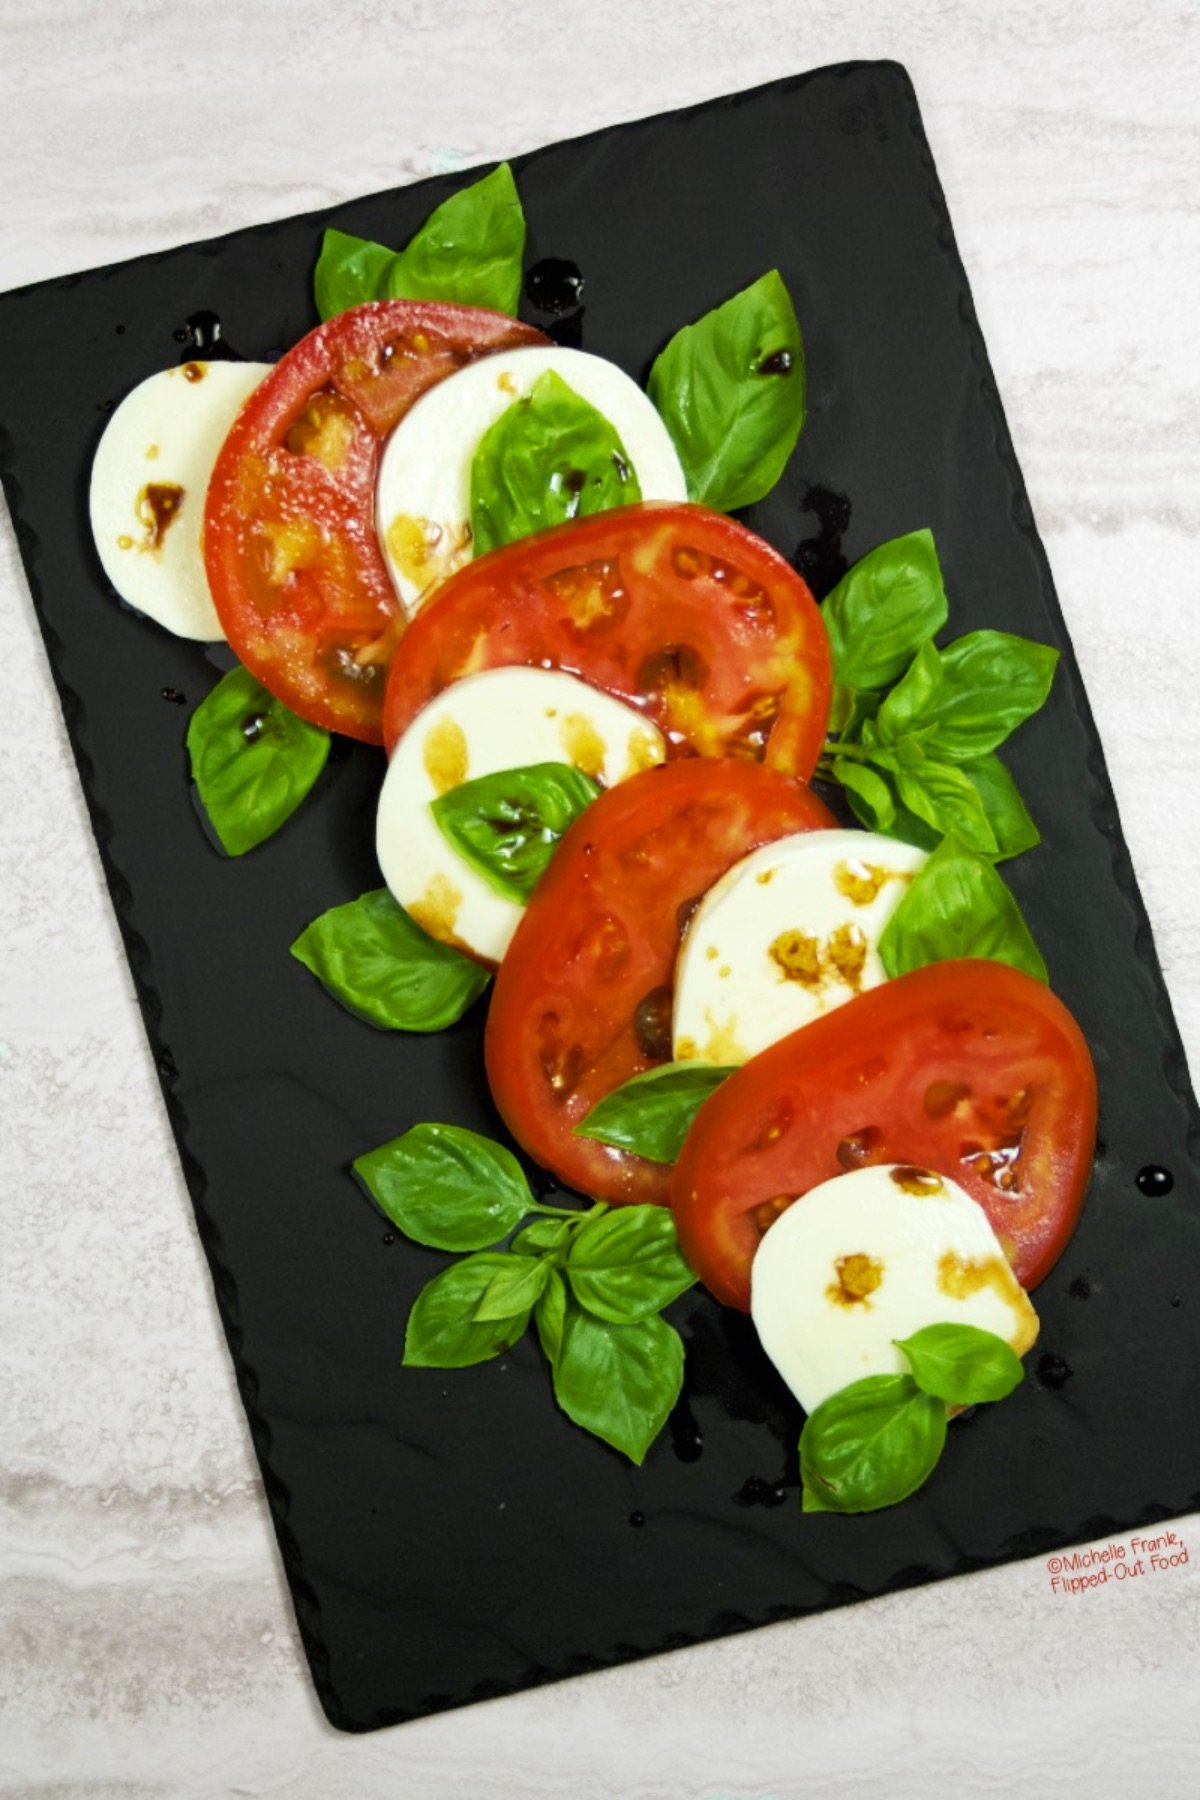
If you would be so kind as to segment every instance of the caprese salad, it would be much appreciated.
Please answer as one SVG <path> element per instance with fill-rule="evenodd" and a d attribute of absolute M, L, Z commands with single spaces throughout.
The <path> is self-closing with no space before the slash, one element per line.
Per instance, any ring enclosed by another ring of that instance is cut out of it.
<path fill-rule="evenodd" d="M 1039 840 L 997 747 L 1048 695 L 1057 653 L 1002 631 L 975 631 L 938 647 L 949 610 L 931 534 L 917 530 L 866 555 L 819 606 L 791 564 L 729 514 L 769 492 L 792 452 L 805 416 L 803 343 L 786 288 L 773 271 L 671 339 L 642 390 L 626 371 L 518 322 L 525 223 L 507 166 L 442 205 L 400 252 L 328 231 L 316 268 L 319 325 L 275 365 L 195 361 L 149 376 L 115 411 L 92 468 L 91 521 L 104 572 L 129 606 L 188 638 L 226 638 L 240 661 L 193 714 L 187 737 L 198 796 L 226 853 L 244 854 L 280 828 L 320 776 L 332 730 L 388 748 L 376 827 L 382 887 L 316 918 L 291 949 L 341 1003 L 383 1029 L 443 1030 L 491 986 L 484 1056 L 494 1102 L 520 1149 L 588 1205 L 538 1201 L 512 1151 L 452 1124 L 420 1124 L 356 1161 L 355 1173 L 393 1225 L 418 1242 L 462 1255 L 423 1289 L 408 1318 L 405 1363 L 450 1368 L 500 1355 L 533 1323 L 569 1418 L 640 1462 L 680 1394 L 684 1345 L 661 1311 L 699 1278 L 721 1303 L 749 1312 L 767 1353 L 807 1414 L 799 1457 L 806 1510 L 856 1512 L 899 1502 L 924 1482 L 942 1452 L 948 1415 L 1012 1391 L 1038 1327 L 1028 1295 L 1067 1242 L 1088 1184 L 1097 1114 L 1092 1060 L 995 865 Z M 838 790 L 858 829 L 830 810 Z"/>

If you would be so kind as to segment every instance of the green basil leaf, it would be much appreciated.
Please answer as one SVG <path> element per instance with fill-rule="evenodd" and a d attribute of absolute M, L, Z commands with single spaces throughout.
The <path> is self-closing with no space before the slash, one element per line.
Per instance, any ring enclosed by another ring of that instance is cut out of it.
<path fill-rule="evenodd" d="M 507 1254 L 501 1258 L 502 1265 L 493 1276 L 475 1310 L 474 1319 L 480 1322 L 524 1316 L 526 1320 L 545 1289 L 550 1271 L 549 1263 L 523 1255 Z"/>
<path fill-rule="evenodd" d="M 483 776 L 463 783 L 430 802 L 432 813 L 444 837 L 499 894 L 522 903 L 527 901 L 565 831 L 600 791 L 598 784 L 570 764 L 544 763 Z"/>
<path fill-rule="evenodd" d="M 677 332 L 655 361 L 648 382 L 648 394 L 667 426 L 683 466 L 691 498 L 723 512 L 745 507 L 764 497 L 775 486 L 796 444 L 805 416 L 805 360 L 800 331 L 788 290 L 774 269 L 723 304 Z"/>
<path fill-rule="evenodd" d="M 948 835 L 911 882 L 880 936 L 878 950 L 888 976 L 892 978 L 935 962 L 965 958 L 981 958 L 1006 963 L 1045 982 L 1048 978 L 1045 964 L 1016 901 L 989 861 Z"/>
<path fill-rule="evenodd" d="M 930 640 L 920 647 L 902 677 L 884 699 L 873 719 L 873 730 L 866 736 L 888 746 L 896 746 L 908 736 L 916 735 L 918 742 L 926 716 L 935 703 L 943 685 L 943 667 L 940 653 Z"/>
<path fill-rule="evenodd" d="M 807 1419 L 800 1438 L 800 1467 L 804 1488 L 820 1506 L 805 1505 L 806 1509 L 856 1513 L 877 1510 L 904 1501 L 923 1484 L 936 1465 L 945 1443 L 946 1405 L 921 1390 L 909 1375 L 876 1375 L 855 1382 L 822 1402 Z"/>
<path fill-rule="evenodd" d="M 961 772 L 969 778 L 976 790 L 998 845 L 996 860 L 1008 859 L 1036 846 L 1041 840 L 1041 835 L 1022 799 L 1011 774 L 997 755 L 989 755 L 959 764 Z"/>
<path fill-rule="evenodd" d="M 529 1321 L 530 1311 L 497 1320 L 478 1321 L 475 1316 L 477 1307 L 507 1258 L 497 1253 L 486 1252 L 457 1261 L 431 1280 L 416 1297 L 408 1318 L 403 1363 L 407 1366 L 446 1368 L 467 1367 L 493 1358 L 510 1348 L 523 1333 Z"/>
<path fill-rule="evenodd" d="M 696 1277 L 680 1253 L 673 1217 L 668 1209 L 653 1204 L 616 1207 L 578 1230 L 566 1259 L 566 1272 L 577 1301 L 597 1317 L 618 1324 L 635 1322 L 661 1310 L 695 1283 Z"/>
<path fill-rule="evenodd" d="M 574 1305 L 567 1306 L 559 1353 L 553 1364 L 554 1392 L 559 1405 L 576 1424 L 604 1440 L 639 1465 L 678 1399 L 682 1384 L 683 1346 L 678 1333 L 655 1314 L 632 1324 L 613 1324 L 598 1319 Z"/>
<path fill-rule="evenodd" d="M 509 164 L 502 164 L 491 174 L 463 189 L 436 208 L 403 251 L 395 252 L 377 244 L 332 229 L 325 233 L 314 277 L 315 300 L 322 320 L 353 306 L 377 299 L 438 300 L 487 308 L 516 316 L 520 296 L 525 238 L 524 216 Z"/>
<path fill-rule="evenodd" d="M 923 529 L 883 543 L 853 566 L 824 601 L 821 610 L 832 649 L 837 679 L 855 689 L 880 689 L 894 682 L 923 643 L 932 638 L 947 621 L 948 609 L 939 560 L 931 531 Z"/>
<path fill-rule="evenodd" d="M 940 1323 L 923 1328 L 905 1340 L 893 1340 L 909 1360 L 914 1381 L 924 1392 L 952 1405 L 965 1406 L 998 1401 L 1010 1394 L 1021 1382 L 1025 1373 L 1020 1358 L 1004 1339 L 988 1331 L 963 1323 Z"/>
<path fill-rule="evenodd" d="M 514 1238 L 511 1247 L 515 1253 L 525 1256 L 537 1256 L 547 1251 L 553 1252 L 563 1247 L 573 1229 L 573 1221 L 565 1219 L 539 1218 L 526 1227 Z"/>
<path fill-rule="evenodd" d="M 186 739 L 192 774 L 201 803 L 225 852 L 234 857 L 249 851 L 277 831 L 306 797 L 324 766 L 329 751 L 330 733 L 298 718 L 270 694 L 245 668 L 239 667 L 227 673 L 192 714 Z"/>
<path fill-rule="evenodd" d="M 421 1032 L 440 1031 L 456 1021 L 484 990 L 490 978 L 488 971 L 457 950 L 429 937 L 384 888 L 370 891 L 351 902 L 330 909 L 309 924 L 291 946 L 291 954 L 315 975 L 330 994 L 349 1010 L 380 1028 Z"/>
<path fill-rule="evenodd" d="M 732 1068 L 695 1062 L 668 1063 L 633 1077 L 602 1099 L 575 1129 L 575 1135 L 591 1138 L 635 1153 L 655 1162 L 670 1164 L 676 1160 L 698 1108 L 732 1072 Z"/>
<path fill-rule="evenodd" d="M 1011 634 L 982 629 L 959 638 L 940 652 L 941 679 L 937 693 L 919 716 L 931 751 L 955 763 L 980 757 L 994 751 L 1016 727 L 1045 704 L 1060 654 L 1054 649 Z"/>
<path fill-rule="evenodd" d="M 869 828 L 884 833 L 890 831 L 896 815 L 896 805 L 892 791 L 884 777 L 870 766 L 844 758 L 835 758 L 831 771 L 834 779 L 846 790 L 848 803 L 858 819 Z"/>
<path fill-rule="evenodd" d="M 550 369 L 537 378 L 527 394 L 510 405 L 480 439 L 473 458 L 470 477 L 470 520 L 475 556 L 543 529 L 641 500 L 641 490 L 633 465 L 616 430 L 597 409 L 576 393 L 557 373 Z"/>
<path fill-rule="evenodd" d="M 534 1316 L 536 1329 L 541 1347 L 552 1368 L 556 1365 L 560 1354 L 568 1304 L 567 1288 L 561 1271 L 547 1264 L 548 1270 L 547 1283 L 535 1308 Z"/>
<path fill-rule="evenodd" d="M 352 1167 L 382 1212 L 407 1236 L 430 1247 L 458 1251 L 479 1249 L 503 1239 L 534 1206 L 533 1198 L 517 1159 L 504 1147 L 472 1131 L 452 1125 L 424 1123 L 355 1160 Z"/>
<path fill-rule="evenodd" d="M 921 820 L 943 834 L 955 833 L 971 848 L 986 856 L 996 855 L 998 845 L 976 788 L 959 767 L 930 758 L 923 758 L 918 767 L 901 767 L 894 773 L 900 801 Z"/>

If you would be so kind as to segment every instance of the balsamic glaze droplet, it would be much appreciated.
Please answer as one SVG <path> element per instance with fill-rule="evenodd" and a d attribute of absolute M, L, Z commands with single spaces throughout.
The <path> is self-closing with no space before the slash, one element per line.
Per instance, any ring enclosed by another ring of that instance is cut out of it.
<path fill-rule="evenodd" d="M 382 1241 L 385 1246 L 392 1246 L 396 1241 L 396 1233 L 393 1231 L 388 1231 L 383 1234 Z"/>
<path fill-rule="evenodd" d="M 786 1499 L 786 1490 L 782 1482 L 772 1482 L 758 1476 L 750 1476 L 733 1496 L 734 1503 L 742 1507 L 761 1506 L 772 1508 L 783 1504 Z"/>
<path fill-rule="evenodd" d="M 552 257 L 541 259 L 528 271 L 525 283 L 526 294 L 531 304 L 539 311 L 560 315 L 573 311 L 580 305 L 584 287 L 584 279 L 578 267 L 573 261 Z"/>
<path fill-rule="evenodd" d="M 793 365 L 793 355 L 785 346 L 766 357 L 758 364 L 756 373 L 763 376 L 782 376 L 791 372 Z"/>
<path fill-rule="evenodd" d="M 208 361 L 223 360 L 246 360 L 225 340 L 221 318 L 211 310 L 201 310 L 186 319 L 184 328 L 176 329 L 173 334 L 175 341 L 185 347 L 180 359 L 181 363 L 196 359 Z"/>
<path fill-rule="evenodd" d="M 1172 1308 L 1179 1308 L 1181 1305 L 1181 1296 L 1177 1294 L 1171 1297 L 1170 1304 Z"/>
<path fill-rule="evenodd" d="M 703 1452 L 703 1435 L 687 1402 L 680 1401 L 668 1419 L 674 1454 L 681 1462 L 693 1462 L 699 1460 Z"/>
<path fill-rule="evenodd" d="M 1164 1197 L 1172 1191 L 1174 1184 L 1173 1174 L 1167 1168 L 1156 1165 L 1146 1165 L 1138 1173 L 1135 1179 L 1137 1188 L 1146 1197 Z"/>
<path fill-rule="evenodd" d="M 645 1523 L 645 1516 L 643 1512 L 634 1510 L 629 1516 L 629 1522 L 632 1527 L 639 1528 L 643 1527 Z"/>
<path fill-rule="evenodd" d="M 119 324 L 115 326 L 115 331 L 116 335 L 124 335 L 127 327 L 123 324 Z"/>
<path fill-rule="evenodd" d="M 1086 1299 L 1090 1297 L 1093 1291 L 1091 1280 L 1087 1274 L 1083 1273 L 1072 1280 L 1068 1288 L 1068 1292 L 1071 1297 L 1077 1299 Z"/>
<path fill-rule="evenodd" d="M 1040 1384 L 1051 1389 L 1060 1389 L 1072 1378 L 1074 1371 L 1065 1359 L 1053 1353 L 1046 1353 L 1040 1357 L 1037 1367 L 1037 1378 Z"/>
<path fill-rule="evenodd" d="M 246 743 L 253 743 L 261 734 L 266 723 L 266 714 L 262 712 L 255 712 L 247 715 L 241 722 L 241 731 Z"/>
<path fill-rule="evenodd" d="M 186 704 L 186 697 L 182 692 L 172 687 L 163 687 L 160 691 L 162 700 L 178 705 Z"/>

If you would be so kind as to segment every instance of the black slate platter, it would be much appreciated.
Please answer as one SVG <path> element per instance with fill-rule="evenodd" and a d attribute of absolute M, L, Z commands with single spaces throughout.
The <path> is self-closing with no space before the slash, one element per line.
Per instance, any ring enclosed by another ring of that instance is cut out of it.
<path fill-rule="evenodd" d="M 1015 460 L 910 83 L 895 64 L 837 68 L 547 149 L 514 165 L 531 228 L 528 261 L 570 259 L 586 284 L 567 334 L 641 378 L 673 330 L 776 265 L 793 293 L 809 351 L 810 417 L 788 474 L 749 519 L 825 592 L 848 562 L 901 531 L 932 526 L 946 573 L 954 632 L 990 624 L 1058 644 L 1064 659 L 1048 708 L 1014 738 L 1010 760 L 1044 833 L 1044 845 L 1005 870 L 1048 960 L 1054 983 L 1092 1041 L 1102 1089 L 1101 1146 L 1078 1235 L 1037 1296 L 1044 1329 L 1023 1389 L 960 1424 L 929 1487 L 897 1510 L 855 1519 L 800 1514 L 795 1451 L 800 1417 L 742 1320 L 694 1293 L 672 1309 L 688 1346 L 684 1399 L 641 1470 L 572 1426 L 557 1409 L 534 1341 L 479 1369 L 445 1374 L 399 1368 L 405 1311 L 442 1259 L 388 1238 L 346 1171 L 352 1157 L 426 1118 L 498 1132 L 481 1074 L 481 1006 L 458 1028 L 431 1040 L 382 1035 L 340 1011 L 286 950 L 313 915 L 378 883 L 370 839 L 382 753 L 342 743 L 309 801 L 277 837 L 239 862 L 215 855 L 190 806 L 183 738 L 188 711 L 216 681 L 214 654 L 170 638 L 118 605 L 102 578 L 85 523 L 89 464 L 110 407 L 147 373 L 204 351 L 215 315 L 238 354 L 273 359 L 314 324 L 310 274 L 325 223 L 398 244 L 467 176 L 441 178 L 343 207 L 14 293 L 0 301 L 0 412 L 5 486 L 213 1277 L 318 1694 L 336 1726 L 361 1730 L 1188 1511 L 1200 1498 L 1197 1111 L 1093 726 Z"/>

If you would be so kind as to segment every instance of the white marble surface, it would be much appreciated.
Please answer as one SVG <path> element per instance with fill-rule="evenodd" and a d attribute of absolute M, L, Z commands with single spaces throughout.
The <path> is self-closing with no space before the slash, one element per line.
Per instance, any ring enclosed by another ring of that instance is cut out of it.
<path fill-rule="evenodd" d="M 310 1693 L 215 1311 L 7 519 L 0 528 L 0 600 L 4 615 L 0 1069 L 3 1097 L 2 1315 L 0 1319 L 0 1794 L 52 1800 L 239 1795 L 321 1800 L 344 1796 L 718 1800 L 966 1795 L 1181 1796 L 1200 1791 L 1200 1518 L 1183 1524 L 1192 1566 L 1069 1600 L 1053 1598 L 1042 1563 L 1021 1564 L 356 1740 L 329 1731 Z M 823 0 L 738 7 L 716 0 L 515 8 L 486 0 L 170 4 L 133 0 L 104 11 L 77 0 L 0 0 L 0 289 L 211 234 L 848 57 L 891 55 L 913 73 L 1027 483 L 1077 646 L 1186 1043 L 1200 1060 L 1200 941 L 1196 929 L 1200 631 L 1196 292 L 1200 289 L 1200 25 L 1194 5 Z"/>

